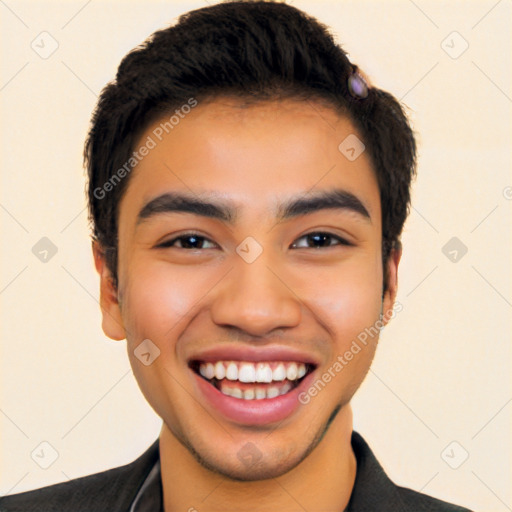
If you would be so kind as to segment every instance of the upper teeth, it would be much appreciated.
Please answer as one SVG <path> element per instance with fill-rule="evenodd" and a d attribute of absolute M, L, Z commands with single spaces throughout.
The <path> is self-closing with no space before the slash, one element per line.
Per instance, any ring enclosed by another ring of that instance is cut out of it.
<path fill-rule="evenodd" d="M 269 383 L 273 381 L 294 380 L 302 378 L 306 373 L 306 366 L 304 363 L 286 362 L 260 362 L 256 363 L 241 361 L 219 361 L 215 362 L 201 363 L 199 367 L 199 371 L 201 375 L 208 379 L 216 378 L 220 380 L 225 378 L 232 381 L 236 380 L 247 383 L 254 382 Z"/>

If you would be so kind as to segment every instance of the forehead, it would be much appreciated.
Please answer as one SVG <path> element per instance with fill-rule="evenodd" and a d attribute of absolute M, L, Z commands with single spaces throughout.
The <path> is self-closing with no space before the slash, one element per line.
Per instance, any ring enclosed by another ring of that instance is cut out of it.
<path fill-rule="evenodd" d="M 372 217 L 380 217 L 380 206 L 377 182 L 368 156 L 364 150 L 356 159 L 347 158 L 346 147 L 361 138 L 350 120 L 318 102 L 289 100 L 260 102 L 249 106 L 233 99 L 222 98 L 200 104 L 168 122 L 173 112 L 152 123 L 145 131 L 135 149 L 146 145 L 151 148 L 135 167 L 122 200 L 120 209 L 139 209 L 154 197 L 166 192 L 181 191 L 196 195 L 212 194 L 238 206 L 243 218 L 245 210 L 266 215 L 278 211 L 277 204 L 286 198 L 334 189 L 342 189 L 362 199 Z"/>

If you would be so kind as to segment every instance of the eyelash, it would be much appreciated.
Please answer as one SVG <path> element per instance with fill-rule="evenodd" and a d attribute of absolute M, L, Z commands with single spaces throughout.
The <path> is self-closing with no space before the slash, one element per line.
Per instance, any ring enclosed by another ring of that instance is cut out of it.
<path fill-rule="evenodd" d="M 310 247 L 313 249 L 323 249 L 333 247 L 337 245 L 344 246 L 352 246 L 354 245 L 343 238 L 339 236 L 329 232 L 319 231 L 312 231 L 301 236 L 298 240 L 309 236 L 318 235 L 326 235 L 332 239 L 336 240 L 340 243 L 323 247 Z M 156 247 L 159 248 L 172 248 L 176 241 L 185 239 L 190 238 L 194 238 L 202 240 L 207 240 L 211 242 L 207 237 L 197 234 L 199 233 L 190 232 L 181 235 L 175 238 L 164 242 Z M 177 247 L 178 249 L 189 250 L 202 250 L 194 248 L 189 249 L 181 247 Z"/>

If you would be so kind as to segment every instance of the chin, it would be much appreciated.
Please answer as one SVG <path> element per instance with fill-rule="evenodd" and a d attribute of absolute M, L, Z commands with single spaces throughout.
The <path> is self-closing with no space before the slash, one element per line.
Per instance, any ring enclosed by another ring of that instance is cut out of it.
<path fill-rule="evenodd" d="M 201 466 L 210 471 L 233 481 L 245 482 L 250 481 L 258 481 L 276 478 L 282 476 L 301 464 L 317 446 L 324 436 L 327 426 L 323 427 L 309 442 L 299 446 L 294 442 L 289 441 L 286 445 L 274 446 L 268 446 L 260 451 L 255 444 L 249 441 L 242 444 L 240 448 L 221 448 L 217 451 L 213 452 L 210 445 L 203 450 L 198 450 L 190 445 L 190 439 L 182 443 Z"/>
<path fill-rule="evenodd" d="M 306 454 L 302 457 L 289 458 L 285 461 L 271 456 L 263 457 L 260 460 L 252 462 L 240 462 L 236 454 L 231 461 L 223 460 L 215 460 L 200 458 L 197 460 L 203 467 L 230 480 L 242 482 L 267 480 L 282 476 L 297 466 L 305 458 Z"/>

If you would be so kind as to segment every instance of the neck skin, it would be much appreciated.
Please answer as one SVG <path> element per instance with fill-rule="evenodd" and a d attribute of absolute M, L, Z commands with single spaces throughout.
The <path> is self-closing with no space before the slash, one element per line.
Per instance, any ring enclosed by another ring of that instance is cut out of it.
<path fill-rule="evenodd" d="M 246 482 L 233 481 L 219 474 L 214 473 L 201 466 L 190 453 L 173 435 L 164 422 L 159 441 L 164 507 L 165 512 L 238 512 L 245 511 L 256 512 L 274 510 L 285 512 L 301 512 L 308 510 L 327 512 L 342 512 L 349 502 L 356 475 L 356 461 L 351 445 L 352 423 L 352 411 L 348 403 L 339 412 L 321 441 L 311 453 L 297 466 L 287 473 L 274 479 Z"/>

